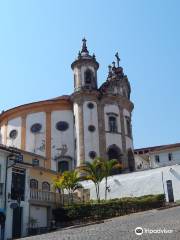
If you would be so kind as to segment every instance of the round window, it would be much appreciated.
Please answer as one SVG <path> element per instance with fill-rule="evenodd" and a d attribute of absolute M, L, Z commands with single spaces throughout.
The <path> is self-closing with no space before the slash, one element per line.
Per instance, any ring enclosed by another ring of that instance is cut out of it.
<path fill-rule="evenodd" d="M 93 109 L 94 108 L 94 104 L 91 102 L 90 101 L 87 105 L 89 109 Z"/>
<path fill-rule="evenodd" d="M 90 125 L 89 124 L 88 129 L 90 132 L 94 132 L 95 130 L 95 126 L 94 125 Z"/>
<path fill-rule="evenodd" d="M 90 151 L 89 153 L 89 157 L 92 159 L 94 159 L 96 156 L 96 152 L 94 151 Z"/>
<path fill-rule="evenodd" d="M 31 126 L 31 131 L 32 133 L 36 133 L 40 132 L 41 128 L 42 130 L 42 125 L 40 123 L 36 123 Z"/>
<path fill-rule="evenodd" d="M 17 135 L 18 135 L 18 131 L 14 129 L 15 130 L 11 130 L 9 136 L 11 139 L 16 139 Z"/>
<path fill-rule="evenodd" d="M 66 122 L 64 121 L 60 121 L 56 123 L 56 129 L 60 131 L 65 131 L 69 128 L 69 124 Z"/>

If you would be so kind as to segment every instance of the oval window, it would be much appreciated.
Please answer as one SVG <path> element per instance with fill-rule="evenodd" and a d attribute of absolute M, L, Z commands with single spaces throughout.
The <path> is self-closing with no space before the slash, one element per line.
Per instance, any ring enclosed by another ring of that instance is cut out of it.
<path fill-rule="evenodd" d="M 56 129 L 60 131 L 65 131 L 69 128 L 69 124 L 66 122 L 64 121 L 60 121 L 56 123 Z"/>
<path fill-rule="evenodd" d="M 90 125 L 89 124 L 88 129 L 90 132 L 94 132 L 95 130 L 95 126 L 94 125 Z"/>
<path fill-rule="evenodd" d="M 40 123 L 36 123 L 31 126 L 31 131 L 32 133 L 36 133 L 40 132 L 41 128 L 42 130 L 42 125 Z"/>
<path fill-rule="evenodd" d="M 93 109 L 94 108 L 94 104 L 91 102 L 90 101 L 87 105 L 89 109 Z"/>
<path fill-rule="evenodd" d="M 14 129 L 15 130 L 11 130 L 9 136 L 11 139 L 16 139 L 17 135 L 18 135 L 18 131 Z"/>

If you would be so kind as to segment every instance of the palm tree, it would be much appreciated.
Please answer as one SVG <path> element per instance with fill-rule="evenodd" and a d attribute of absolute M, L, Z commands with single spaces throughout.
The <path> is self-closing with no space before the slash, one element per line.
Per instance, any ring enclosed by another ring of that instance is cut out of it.
<path fill-rule="evenodd" d="M 66 171 L 62 174 L 63 180 L 63 184 L 66 190 L 68 191 L 69 199 L 71 198 L 71 203 L 73 203 L 73 194 L 77 189 L 82 188 L 82 185 L 78 182 L 80 182 L 80 178 L 77 171 L 75 170 L 71 170 L 73 171 Z"/>
<path fill-rule="evenodd" d="M 90 180 L 94 183 L 96 191 L 97 201 L 100 202 L 100 194 L 99 192 L 100 188 L 100 184 L 102 180 L 104 177 L 103 172 L 102 165 L 98 159 L 95 159 L 92 163 L 89 162 L 85 162 L 85 165 L 81 167 L 80 171 L 81 171 L 86 174 L 85 175 L 83 178 L 85 180 Z"/>
<path fill-rule="evenodd" d="M 65 188 L 63 179 L 63 175 L 59 175 L 57 176 L 53 179 L 53 188 L 58 191 L 58 192 L 60 196 L 60 200 L 62 196 L 62 205 L 64 205 L 64 190 Z"/>
<path fill-rule="evenodd" d="M 110 176 L 111 175 L 113 170 L 119 168 L 121 168 L 121 164 L 115 159 L 107 160 L 108 159 L 98 158 L 99 163 L 100 162 L 103 172 L 103 173 L 105 180 L 105 200 L 107 200 L 107 194 L 108 188 L 107 184 L 108 176 Z"/>

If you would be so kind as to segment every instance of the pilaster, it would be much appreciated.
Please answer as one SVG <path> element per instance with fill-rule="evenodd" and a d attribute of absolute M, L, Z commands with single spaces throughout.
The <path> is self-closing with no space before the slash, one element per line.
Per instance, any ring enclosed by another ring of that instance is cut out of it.
<path fill-rule="evenodd" d="M 46 160 L 47 158 L 46 162 L 45 167 L 49 169 L 51 169 L 51 112 L 49 111 L 47 112 L 46 113 Z"/>

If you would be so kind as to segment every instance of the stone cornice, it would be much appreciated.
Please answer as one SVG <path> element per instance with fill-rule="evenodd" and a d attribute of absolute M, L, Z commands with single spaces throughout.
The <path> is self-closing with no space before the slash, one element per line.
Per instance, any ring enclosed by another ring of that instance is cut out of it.
<path fill-rule="evenodd" d="M 10 119 L 17 117 L 21 117 L 25 115 L 33 113 L 42 111 L 43 112 L 50 112 L 56 110 L 72 110 L 72 104 L 70 100 L 71 99 L 67 99 L 57 98 L 56 99 L 41 101 L 27 104 L 15 107 L 6 111 L 1 114 L 0 115 L 0 122 L 8 121 Z"/>

